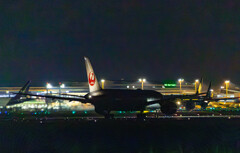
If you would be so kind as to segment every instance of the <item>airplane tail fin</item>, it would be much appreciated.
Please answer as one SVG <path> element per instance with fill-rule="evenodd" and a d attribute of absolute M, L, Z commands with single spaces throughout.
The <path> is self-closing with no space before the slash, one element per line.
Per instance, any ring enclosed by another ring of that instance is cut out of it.
<path fill-rule="evenodd" d="M 8 105 L 12 105 L 20 103 L 22 97 L 26 97 L 26 95 L 21 95 L 22 93 L 26 93 L 25 94 L 29 92 L 29 89 L 31 81 L 30 79 L 19 91 L 15 96 L 11 98 L 7 104 Z"/>
<path fill-rule="evenodd" d="M 211 80 L 207 91 L 206 97 L 209 98 L 211 97 Z"/>
<path fill-rule="evenodd" d="M 101 88 L 97 80 L 96 76 L 94 72 L 91 64 L 89 59 L 86 57 L 84 57 L 85 61 L 85 64 L 87 73 L 89 88 L 90 92 L 92 92 L 96 91 L 101 90 Z"/>

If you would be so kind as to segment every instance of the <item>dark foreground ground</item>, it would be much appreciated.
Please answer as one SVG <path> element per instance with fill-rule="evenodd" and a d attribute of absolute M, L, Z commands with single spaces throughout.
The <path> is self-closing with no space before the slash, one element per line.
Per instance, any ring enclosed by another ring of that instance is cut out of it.
<path fill-rule="evenodd" d="M 117 152 L 130 153 L 152 153 L 156 152 L 183 153 L 193 153 L 197 152 L 202 153 L 210 153 L 214 152 L 219 153 L 223 153 L 240 152 L 240 118 L 172 118 L 150 119 L 143 120 L 131 119 L 117 119 L 113 120 L 95 119 L 57 119 L 47 119 L 33 118 L 26 120 L 13 119 L 9 120 L 0 120 L 0 153 L 5 152 L 44 153 L 48 152 L 77 153 L 113 153 Z"/>

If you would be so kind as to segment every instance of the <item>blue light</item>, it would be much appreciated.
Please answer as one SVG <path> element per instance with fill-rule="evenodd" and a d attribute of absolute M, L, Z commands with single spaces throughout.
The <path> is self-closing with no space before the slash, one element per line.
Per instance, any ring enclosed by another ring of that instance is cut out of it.
<path fill-rule="evenodd" d="M 1 112 L 0 112 L 1 115 L 3 113 Z"/>
<path fill-rule="evenodd" d="M 5 111 L 5 114 L 7 114 L 7 111 Z"/>
<path fill-rule="evenodd" d="M 72 114 L 75 114 L 76 112 L 77 111 L 72 111 Z"/>

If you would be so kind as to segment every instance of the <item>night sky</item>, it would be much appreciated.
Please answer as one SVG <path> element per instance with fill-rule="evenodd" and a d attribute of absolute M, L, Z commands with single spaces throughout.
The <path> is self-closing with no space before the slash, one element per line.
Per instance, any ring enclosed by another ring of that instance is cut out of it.
<path fill-rule="evenodd" d="M 230 0 L 222 1 L 183 1 L 177 0 L 155 1 L 106 1 L 102 0 L 90 1 L 85 0 L 81 1 L 68 0 L 64 1 L 51 1 L 45 0 L 37 1 L 32 0 L 28 1 L 0 1 L 0 62 L 1 67 L 0 76 L 0 86 L 17 85 L 21 85 L 30 78 L 34 83 L 42 84 L 48 81 L 87 81 L 83 56 L 89 56 L 98 79 L 103 78 L 110 80 L 118 80 L 122 78 L 129 80 L 137 80 L 140 76 L 145 77 L 149 80 L 154 80 L 175 79 L 182 77 L 190 82 L 202 76 L 217 83 L 221 82 L 225 79 L 229 79 L 236 84 L 240 84 L 240 4 L 235 1 Z"/>

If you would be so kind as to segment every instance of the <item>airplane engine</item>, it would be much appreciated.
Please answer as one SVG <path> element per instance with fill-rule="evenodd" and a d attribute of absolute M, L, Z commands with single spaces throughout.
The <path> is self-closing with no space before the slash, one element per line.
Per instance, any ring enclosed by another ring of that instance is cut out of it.
<path fill-rule="evenodd" d="M 175 102 L 173 101 L 167 101 L 161 104 L 161 108 L 160 108 L 162 113 L 164 113 L 166 115 L 172 115 L 176 113 L 177 111 L 177 106 Z"/>
<path fill-rule="evenodd" d="M 187 111 L 193 110 L 194 109 L 196 105 L 195 102 L 189 101 L 187 101 L 186 103 L 186 107 L 185 105 Z"/>

